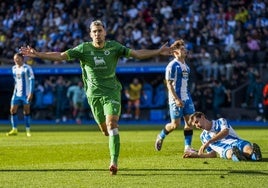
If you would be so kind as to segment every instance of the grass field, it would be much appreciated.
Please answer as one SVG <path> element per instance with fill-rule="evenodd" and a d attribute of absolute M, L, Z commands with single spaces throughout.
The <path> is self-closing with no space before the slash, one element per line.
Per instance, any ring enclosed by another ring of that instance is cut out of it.
<path fill-rule="evenodd" d="M 108 138 L 101 135 L 96 126 L 80 126 L 74 125 L 56 126 L 52 125 L 42 126 L 32 126 L 32 137 L 26 138 L 23 125 L 19 127 L 20 132 L 18 136 L 10 137 L 4 136 L 10 127 L 6 125 L 1 125 L 0 130 L 0 187 L 28 187 L 44 187 L 48 188 L 57 187 L 120 187 L 124 188 L 131 187 L 207 187 L 226 187 L 231 188 L 248 187 L 252 188 L 267 187 L 268 183 L 268 128 L 236 128 L 238 134 L 245 139 L 259 144 L 262 150 L 263 157 L 263 161 L 259 162 L 234 162 L 222 159 L 182 159 L 183 143 L 183 131 L 179 129 L 169 135 L 165 141 L 161 152 L 154 151 L 154 143 L 156 136 L 163 126 L 147 126 L 137 125 L 120 127 L 121 143 L 121 150 L 118 175 L 113 177 L 109 175 L 108 167 L 109 163 Z M 198 149 L 200 145 L 198 137 L 200 132 L 198 129 L 194 131 L 193 146 Z"/>

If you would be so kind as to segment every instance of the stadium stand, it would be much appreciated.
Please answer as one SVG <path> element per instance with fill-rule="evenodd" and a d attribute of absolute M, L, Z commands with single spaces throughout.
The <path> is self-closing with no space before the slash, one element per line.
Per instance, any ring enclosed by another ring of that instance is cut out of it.
<path fill-rule="evenodd" d="M 246 101 L 236 93 L 246 93 L 247 76 L 253 66 L 256 70 L 257 74 L 261 76 L 263 83 L 268 81 L 267 75 L 268 63 L 267 52 L 268 40 L 268 22 L 267 1 L 253 0 L 244 0 L 240 1 L 226 0 L 213 1 L 203 0 L 168 0 L 164 1 L 160 0 L 129 0 L 105 0 L 102 4 L 95 0 L 58 0 L 54 1 L 34 0 L 12 0 L 8 1 L 1 1 L 0 6 L 0 72 L 8 75 L 7 71 L 13 64 L 12 58 L 14 53 L 19 51 L 20 46 L 30 45 L 41 51 L 62 51 L 75 46 L 80 42 L 90 40 L 87 31 L 89 23 L 93 20 L 100 19 L 104 21 L 108 32 L 107 37 L 112 40 L 116 40 L 131 48 L 158 48 L 163 40 L 171 43 L 177 38 L 185 38 L 189 52 L 189 61 L 194 79 L 191 89 L 195 96 L 196 109 L 201 109 L 204 104 L 207 110 L 211 110 L 209 101 L 213 95 L 212 90 L 208 87 L 197 88 L 205 85 L 209 86 L 215 78 L 205 77 L 195 71 L 200 65 L 199 57 L 201 48 L 205 48 L 212 57 L 214 48 L 219 48 L 223 58 L 223 66 L 217 79 L 222 81 L 232 94 L 232 103 L 225 102 L 224 107 L 226 115 L 232 117 L 232 109 L 236 109 L 237 112 L 241 111 L 240 119 L 245 114 L 252 115 L 246 118 L 255 119 L 255 107 L 248 103 L 245 108 L 240 105 Z M 161 66 L 163 70 L 169 58 L 155 58 L 147 61 L 139 61 L 131 59 L 121 59 L 118 67 L 133 74 L 132 69 L 153 66 Z M 66 62 L 53 62 L 27 58 L 26 62 L 32 65 L 35 70 L 44 70 L 42 74 L 36 73 L 38 80 L 43 81 L 43 75 L 48 76 L 50 71 L 56 68 L 59 72 L 67 66 Z M 143 108 L 160 108 L 164 105 L 165 96 L 159 100 L 159 95 L 163 96 L 164 87 L 159 90 L 155 87 L 151 90 L 144 87 L 144 91 L 148 92 L 149 100 L 143 100 L 142 104 Z M 68 80 L 79 75 L 79 62 L 73 61 L 68 63 L 72 68 L 78 71 L 70 74 L 63 73 Z M 1 111 L 0 118 L 8 118 L 8 104 L 1 93 L 1 102 L 3 101 L 3 111 Z M 10 88 L 2 87 L 5 82 L 1 82 L 1 91 L 8 99 L 12 84 L 10 82 Z M 241 47 L 245 53 L 242 64 L 238 54 Z M 155 75 L 155 72 L 146 71 L 143 73 Z M 150 77 L 146 81 L 150 82 L 154 79 Z M 249 46 L 248 41 L 254 40 Z M 233 55 L 229 54 L 233 48 Z M 246 86 L 240 88 L 241 84 Z M 43 99 L 45 103 L 49 100 Z M 43 73 L 48 71 L 47 75 Z"/>

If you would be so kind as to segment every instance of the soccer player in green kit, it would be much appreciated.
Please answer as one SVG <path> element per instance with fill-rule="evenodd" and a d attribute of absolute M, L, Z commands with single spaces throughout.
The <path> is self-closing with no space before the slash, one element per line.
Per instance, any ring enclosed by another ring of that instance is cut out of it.
<path fill-rule="evenodd" d="M 69 49 L 63 52 L 38 52 L 33 48 L 29 46 L 20 48 L 21 53 L 26 56 L 57 61 L 79 59 L 82 71 L 82 77 L 84 82 L 84 86 L 89 103 L 95 119 L 100 129 L 105 136 L 109 136 L 109 146 L 111 161 L 109 168 L 111 175 L 116 175 L 118 168 L 118 159 L 120 148 L 120 140 L 118 126 L 118 122 L 121 111 L 121 91 L 122 87 L 116 76 L 116 66 L 120 57 L 132 57 L 138 59 L 145 59 L 160 55 L 170 55 L 170 48 L 165 44 L 160 49 L 150 50 L 145 49 L 137 50 L 130 49 L 115 41 L 105 41 L 106 33 L 104 25 L 99 19 L 90 24 L 89 32 L 92 42 L 84 42 L 77 46 L 71 49 Z"/>

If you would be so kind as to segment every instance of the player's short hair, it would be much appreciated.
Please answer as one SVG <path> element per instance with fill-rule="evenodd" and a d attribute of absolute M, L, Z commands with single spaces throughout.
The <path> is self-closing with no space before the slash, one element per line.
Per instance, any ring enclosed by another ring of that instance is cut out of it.
<path fill-rule="evenodd" d="M 189 121 L 191 125 L 195 117 L 197 118 L 201 118 L 201 116 L 205 116 L 205 114 L 203 112 L 198 111 L 194 112 L 194 113 L 190 115 L 189 120 Z"/>
<path fill-rule="evenodd" d="M 94 20 L 96 21 L 92 21 L 89 28 L 89 31 L 91 31 L 92 27 L 95 26 L 103 26 L 101 27 L 105 28 L 103 22 L 100 20 Z"/>
<path fill-rule="evenodd" d="M 19 53 L 15 53 L 14 56 L 20 56 L 18 57 L 22 58 L 23 61 L 24 57 L 23 54 L 18 52 Z"/>
<path fill-rule="evenodd" d="M 184 40 L 183 39 L 179 39 L 175 41 L 170 47 L 172 50 L 176 50 L 181 48 L 181 47 L 185 45 Z"/>

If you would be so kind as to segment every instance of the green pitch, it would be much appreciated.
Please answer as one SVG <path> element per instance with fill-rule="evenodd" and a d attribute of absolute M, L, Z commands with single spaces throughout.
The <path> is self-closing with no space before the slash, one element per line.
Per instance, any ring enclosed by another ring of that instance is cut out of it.
<path fill-rule="evenodd" d="M 212 187 L 242 187 L 267 187 L 268 183 L 268 128 L 235 128 L 241 137 L 250 141 L 258 143 L 262 149 L 263 157 L 263 162 L 234 162 L 217 158 L 217 159 L 182 159 L 183 143 L 183 132 L 180 128 L 168 136 L 163 145 L 162 151 L 158 152 L 154 150 L 154 143 L 156 136 L 163 126 L 148 126 L 144 125 L 130 126 L 120 126 L 121 144 L 121 153 L 119 161 L 119 168 L 118 175 L 114 176 L 109 175 L 108 167 L 109 163 L 108 142 L 108 137 L 104 137 L 98 130 L 97 126 L 93 125 L 87 126 L 68 125 L 64 126 L 57 125 L 37 126 L 32 126 L 32 137 L 27 138 L 23 126 L 19 127 L 19 135 L 11 137 L 5 136 L 5 132 L 9 131 L 9 126 L 0 126 L 0 187 L 17 187 L 21 188 L 38 187 L 50 188 L 55 187 L 59 188 L 64 187 L 120 187 L 124 188 L 131 187 L 203 187 L 207 188 Z M 198 138 L 200 131 L 195 129 L 193 141 L 193 147 L 197 149 L 201 145 Z"/>

